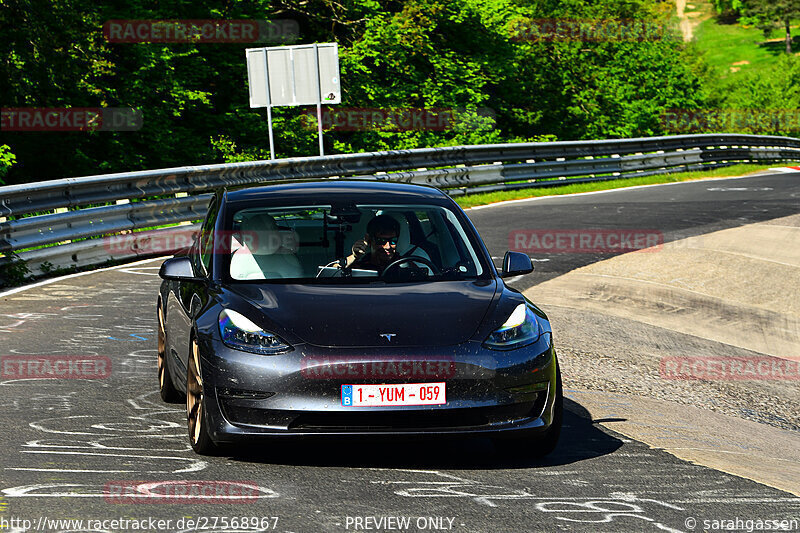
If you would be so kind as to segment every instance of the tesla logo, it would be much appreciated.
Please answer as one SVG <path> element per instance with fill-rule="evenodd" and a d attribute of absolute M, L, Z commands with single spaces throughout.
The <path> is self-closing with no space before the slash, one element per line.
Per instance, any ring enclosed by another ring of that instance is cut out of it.
<path fill-rule="evenodd" d="M 391 342 L 394 337 L 397 335 L 393 333 L 383 333 L 378 335 L 384 338 L 388 341 Z"/>

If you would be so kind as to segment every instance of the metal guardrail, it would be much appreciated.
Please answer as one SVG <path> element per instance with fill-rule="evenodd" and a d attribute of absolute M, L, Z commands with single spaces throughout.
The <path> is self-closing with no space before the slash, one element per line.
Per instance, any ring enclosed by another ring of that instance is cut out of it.
<path fill-rule="evenodd" d="M 108 250 L 108 240 L 95 237 L 203 218 L 210 194 L 200 194 L 221 187 L 266 183 L 272 181 L 370 176 L 374 179 L 440 186 L 453 196 L 479 192 L 560 185 L 567 183 L 608 180 L 659 173 L 710 168 L 740 162 L 800 161 L 800 138 L 728 134 L 708 134 L 628 139 L 506 144 L 417 149 L 185 167 L 63 179 L 0 187 L 0 253 L 15 252 L 35 274 L 53 268 L 101 264 L 110 259 L 127 259 L 147 254 L 146 237 L 128 238 L 128 249 Z M 0 267 L 12 259 L 0 257 Z M 77 243 L 63 242 L 85 238 L 91 239 Z M 29 248 L 64 243 L 34 250 Z"/>

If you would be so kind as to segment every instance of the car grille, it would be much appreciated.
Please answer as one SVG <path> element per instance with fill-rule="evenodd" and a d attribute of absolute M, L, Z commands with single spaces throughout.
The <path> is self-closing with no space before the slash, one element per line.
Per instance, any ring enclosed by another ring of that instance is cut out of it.
<path fill-rule="evenodd" d="M 401 411 L 306 412 L 260 409 L 235 405 L 236 402 L 222 401 L 223 412 L 226 419 L 235 425 L 246 426 L 268 427 L 293 431 L 380 431 L 399 430 L 403 431 L 420 430 L 491 427 L 492 425 L 508 423 L 517 420 L 537 417 L 541 415 L 547 395 L 546 392 L 540 392 L 534 401 L 501 406 L 448 409 L 407 410 Z"/>
<path fill-rule="evenodd" d="M 448 428 L 486 426 L 527 418 L 533 406 L 532 402 L 507 406 L 455 409 L 443 409 L 390 412 L 367 412 L 305 413 L 300 415 L 290 424 L 289 429 L 341 430 L 372 430 Z"/>

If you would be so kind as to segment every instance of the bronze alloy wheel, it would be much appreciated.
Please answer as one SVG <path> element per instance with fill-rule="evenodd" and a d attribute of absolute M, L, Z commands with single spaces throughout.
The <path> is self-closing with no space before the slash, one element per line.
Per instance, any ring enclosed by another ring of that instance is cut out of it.
<path fill-rule="evenodd" d="M 166 336 L 163 313 L 160 303 L 157 312 L 158 317 L 157 350 L 158 378 L 161 398 L 165 401 L 172 403 L 180 401 L 182 397 L 181 393 L 174 387 L 166 359 Z"/>
<path fill-rule="evenodd" d="M 192 448 L 199 454 L 208 454 L 214 451 L 215 446 L 208 434 L 205 416 L 203 383 L 202 379 L 199 346 L 194 338 L 191 344 L 191 352 L 188 363 L 186 404 L 189 435 Z"/>
<path fill-rule="evenodd" d="M 158 359 L 158 375 L 160 388 L 163 390 L 165 381 L 165 356 L 166 344 L 164 326 L 163 313 L 159 305 L 157 313 L 158 317 L 157 347 Z"/>

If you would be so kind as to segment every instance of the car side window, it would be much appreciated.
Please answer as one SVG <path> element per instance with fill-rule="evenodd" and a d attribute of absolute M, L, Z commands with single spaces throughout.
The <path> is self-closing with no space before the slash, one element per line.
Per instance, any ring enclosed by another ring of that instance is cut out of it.
<path fill-rule="evenodd" d="M 199 264 L 205 275 L 209 275 L 211 268 L 211 261 L 213 253 L 213 243 L 215 222 L 218 210 L 218 205 L 215 197 L 211 202 L 205 219 L 201 227 L 198 246 Z"/>

